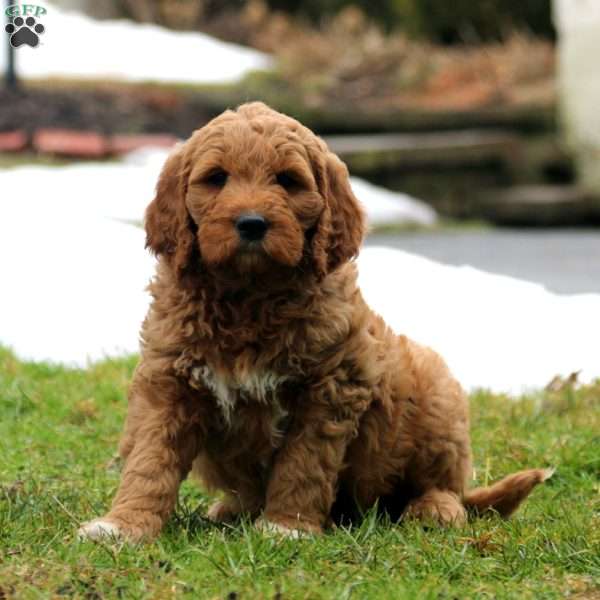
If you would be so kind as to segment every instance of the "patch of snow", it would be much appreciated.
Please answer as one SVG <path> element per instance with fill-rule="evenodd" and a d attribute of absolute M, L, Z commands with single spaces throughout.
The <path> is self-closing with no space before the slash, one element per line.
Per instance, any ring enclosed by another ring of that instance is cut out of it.
<path fill-rule="evenodd" d="M 72 165 L 54 167 L 50 166 L 23 166 L 5 170 L 0 173 L 3 189 L 16 191 L 27 185 L 27 198 L 20 200 L 17 206 L 27 205 L 32 210 L 52 210 L 58 214 L 69 213 L 72 220 L 81 216 L 88 217 L 107 217 L 127 222 L 141 222 L 147 205 L 152 200 L 157 180 L 167 153 L 158 150 L 154 152 L 137 152 L 125 161 L 116 163 L 80 163 Z"/>
<path fill-rule="evenodd" d="M 541 285 L 481 271 L 468 266 L 458 267 L 445 265 L 398 250 L 371 247 L 362 251 L 359 260 L 360 275 L 359 282 L 366 300 L 373 309 L 380 313 L 395 331 L 431 347 L 442 355 L 456 376 L 467 389 L 486 388 L 497 392 L 520 393 L 545 386 L 556 374 L 565 375 L 581 370 L 580 380 L 589 381 L 600 376 L 600 362 L 598 358 L 598 341 L 600 337 L 600 294 L 559 295 L 549 292 Z"/>
<path fill-rule="evenodd" d="M 356 196 L 366 208 L 371 225 L 395 224 L 401 223 L 425 225 L 433 225 L 438 220 L 435 210 L 425 203 L 414 198 L 404 193 L 392 191 L 372 184 L 364 180 L 351 176 L 351 186 Z"/>
<path fill-rule="evenodd" d="M 173 31 L 154 25 L 136 23 L 124 20 L 99 21 L 75 12 L 66 12 L 53 5 L 38 3 L 48 11 L 37 20 L 46 27 L 37 48 L 22 46 L 15 50 L 17 71 L 23 78 L 52 78 L 103 79 L 131 81 L 206 84 L 235 82 L 251 71 L 270 68 L 272 62 L 267 55 L 245 47 L 223 42 L 202 33 Z M 7 57 L 6 43 L 2 43 L 0 51 L 0 72 L 5 70 Z"/>
<path fill-rule="evenodd" d="M 126 222 L 141 220 L 165 157 L 165 150 L 139 152 L 120 163 L 90 163 L 60 167 L 28 166 L 0 171 L 0 281 L 0 344 L 11 346 L 20 357 L 85 366 L 87 361 L 138 351 L 138 332 L 150 301 L 144 289 L 153 274 L 154 260 L 144 249 L 144 231 Z M 597 347 L 600 336 L 600 294 L 565 296 L 549 293 L 543 286 L 466 267 L 447 266 L 397 250 L 366 247 L 359 257 L 360 283 L 367 301 L 397 331 L 438 350 L 467 389 L 481 387 L 514 393 L 544 386 L 557 374 L 565 375 L 581 369 L 584 382 L 600 375 Z"/>
<path fill-rule="evenodd" d="M 51 207 L 50 196 L 46 196 L 46 204 L 24 200 L 15 201 L 16 194 L 5 194 L 0 201 L 0 277 L 3 285 L 0 300 L 0 343 L 9 346 L 22 358 L 39 361 L 43 360 L 81 366 L 91 361 L 138 351 L 138 333 L 148 305 L 148 295 L 144 290 L 153 272 L 154 260 L 144 249 L 145 235 L 140 228 L 105 219 L 99 216 L 74 213 Z"/>

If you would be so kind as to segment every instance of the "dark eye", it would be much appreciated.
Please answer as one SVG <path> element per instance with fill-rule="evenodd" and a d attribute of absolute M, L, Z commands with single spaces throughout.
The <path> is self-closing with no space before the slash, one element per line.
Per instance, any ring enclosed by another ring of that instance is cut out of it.
<path fill-rule="evenodd" d="M 277 184 L 284 188 L 285 190 L 289 191 L 303 187 L 300 180 L 295 174 L 290 172 L 284 171 L 276 175 Z"/>
<path fill-rule="evenodd" d="M 228 177 L 228 173 L 222 169 L 218 169 L 210 173 L 204 180 L 204 182 L 210 185 L 217 187 L 224 187 L 227 181 Z"/>

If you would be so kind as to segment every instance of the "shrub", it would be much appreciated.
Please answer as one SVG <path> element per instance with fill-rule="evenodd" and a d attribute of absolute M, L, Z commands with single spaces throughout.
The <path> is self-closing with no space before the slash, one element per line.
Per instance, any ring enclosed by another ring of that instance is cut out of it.
<path fill-rule="evenodd" d="M 437 0 L 268 0 L 268 5 L 273 9 L 283 11 L 318 21 L 337 12 L 349 5 L 359 6 L 367 15 L 376 20 L 388 30 L 401 29 L 416 37 L 423 37 L 436 42 L 451 43 L 463 41 L 468 42 L 477 42 L 503 39 L 509 32 L 519 29 L 545 37 L 553 37 L 550 0 L 521 0 L 517 3 L 512 0 L 455 0 L 448 2 Z"/>

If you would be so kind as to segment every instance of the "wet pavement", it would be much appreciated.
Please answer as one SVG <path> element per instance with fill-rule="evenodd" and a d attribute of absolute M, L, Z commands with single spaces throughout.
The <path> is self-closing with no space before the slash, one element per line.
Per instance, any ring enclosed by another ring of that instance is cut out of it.
<path fill-rule="evenodd" d="M 469 265 L 487 271 L 540 283 L 553 292 L 567 294 L 592 292 L 600 294 L 600 229 L 561 229 L 541 230 L 484 229 L 472 230 L 417 232 L 407 232 L 371 235 L 367 241 L 367 245 L 389 246 L 424 256 L 439 262 L 452 265 Z"/>

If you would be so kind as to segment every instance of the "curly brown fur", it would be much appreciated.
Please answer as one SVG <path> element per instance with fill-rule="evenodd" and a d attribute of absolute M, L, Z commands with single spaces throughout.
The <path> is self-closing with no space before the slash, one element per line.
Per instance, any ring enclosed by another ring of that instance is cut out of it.
<path fill-rule="evenodd" d="M 135 539 L 157 535 L 174 507 L 180 483 L 193 470 L 209 488 L 224 493 L 208 514 L 215 520 L 230 520 L 245 512 L 267 530 L 321 532 L 345 497 L 362 510 L 381 500 L 407 516 L 449 523 L 463 523 L 466 506 L 509 514 L 545 475 L 541 470 L 523 471 L 490 488 L 466 491 L 471 471 L 468 407 L 464 392 L 437 353 L 395 333 L 366 305 L 357 286 L 354 262 L 365 232 L 364 214 L 349 186 L 347 168 L 320 139 L 296 121 L 258 102 L 222 114 L 198 131 L 169 157 L 146 215 L 147 246 L 158 256 L 157 274 L 150 286 L 153 301 L 142 328 L 142 352 L 130 391 L 129 411 L 120 448 L 125 463 L 121 483 L 109 514 L 82 527 L 82 534 L 92 537 L 115 533 Z M 269 225 L 263 240 L 244 242 L 235 221 L 247 214 L 263 216 Z"/>

